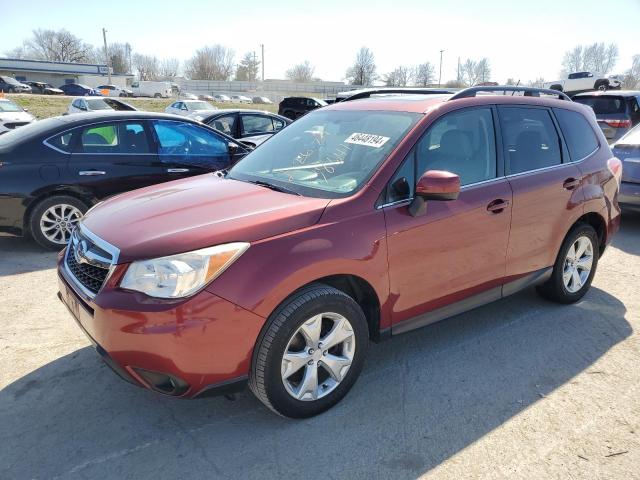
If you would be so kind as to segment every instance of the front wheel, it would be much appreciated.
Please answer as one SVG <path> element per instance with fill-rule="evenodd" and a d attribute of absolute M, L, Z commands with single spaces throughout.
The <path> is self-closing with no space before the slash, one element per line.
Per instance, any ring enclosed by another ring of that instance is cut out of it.
<path fill-rule="evenodd" d="M 154 96 L 154 98 L 161 98 L 161 94 L 159 93 L 155 93 Z"/>
<path fill-rule="evenodd" d="M 60 250 L 66 246 L 70 239 L 72 231 L 88 209 L 88 205 L 74 197 L 63 195 L 48 198 L 36 205 L 31 214 L 30 219 L 30 230 L 33 237 L 37 243 L 46 248 L 54 250 Z"/>
<path fill-rule="evenodd" d="M 588 290 L 595 274 L 599 258 L 599 246 L 598 235 L 592 226 L 585 224 L 578 224 L 569 232 L 562 245 L 554 266 L 551 278 L 544 284 L 538 287 L 538 292 L 547 299 L 560 303 L 568 304 L 576 302 L 582 298 Z"/>
<path fill-rule="evenodd" d="M 360 306 L 350 297 L 337 289 L 321 284 L 314 284 L 295 293 L 273 313 L 255 348 L 249 383 L 251 389 L 258 399 L 277 414 L 293 418 L 306 418 L 322 413 L 340 401 L 350 390 L 360 373 L 365 359 L 369 339 L 367 322 Z"/>

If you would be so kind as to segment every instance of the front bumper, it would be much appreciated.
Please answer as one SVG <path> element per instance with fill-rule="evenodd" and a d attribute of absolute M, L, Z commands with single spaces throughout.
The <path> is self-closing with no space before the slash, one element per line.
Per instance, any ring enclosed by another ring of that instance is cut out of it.
<path fill-rule="evenodd" d="M 640 183 L 627 182 L 623 181 L 621 184 L 620 189 L 618 196 L 618 200 L 619 204 L 626 205 L 640 206 Z"/>
<path fill-rule="evenodd" d="M 93 300 L 75 286 L 75 282 L 62 267 L 63 254 L 58 267 L 59 298 L 65 305 L 105 362 L 122 378 L 134 384 L 165 394 L 188 398 L 230 392 L 244 387 L 249 373 L 253 348 L 265 319 L 204 290 L 189 299 L 178 302 L 159 302 L 142 294 L 105 287 Z"/>

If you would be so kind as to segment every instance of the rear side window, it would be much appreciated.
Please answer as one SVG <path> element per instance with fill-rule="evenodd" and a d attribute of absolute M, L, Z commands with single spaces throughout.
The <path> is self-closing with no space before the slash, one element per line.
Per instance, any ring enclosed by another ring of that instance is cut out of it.
<path fill-rule="evenodd" d="M 498 107 L 503 138 L 504 154 L 507 161 L 509 174 L 515 174 L 539 169 L 561 164 L 562 160 L 559 139 L 555 126 L 548 110 L 540 108 L 514 107 Z"/>
<path fill-rule="evenodd" d="M 242 123 L 242 130 L 243 134 L 257 134 L 267 132 L 271 132 L 274 130 L 273 125 L 271 118 L 266 116 L 260 115 L 241 115 Z"/>
<path fill-rule="evenodd" d="M 235 137 L 235 130 L 236 114 L 231 114 L 233 115 L 229 115 L 215 118 L 212 122 L 208 124 L 217 130 L 233 137 Z"/>
<path fill-rule="evenodd" d="M 563 109 L 554 109 L 557 118 L 565 138 L 572 161 L 578 161 L 592 154 L 598 148 L 599 143 L 595 134 L 588 121 L 579 113 Z"/>
<path fill-rule="evenodd" d="M 79 153 L 118 154 L 142 154 L 149 153 L 149 142 L 143 126 L 139 123 L 133 122 L 129 123 L 125 122 L 119 123 L 109 123 L 92 126 L 82 129 L 77 148 Z"/>
<path fill-rule="evenodd" d="M 626 112 L 625 97 L 617 96 L 603 96 L 599 95 L 597 96 L 579 96 L 572 98 L 576 102 L 591 107 L 594 111 L 596 115 L 618 114 Z"/>

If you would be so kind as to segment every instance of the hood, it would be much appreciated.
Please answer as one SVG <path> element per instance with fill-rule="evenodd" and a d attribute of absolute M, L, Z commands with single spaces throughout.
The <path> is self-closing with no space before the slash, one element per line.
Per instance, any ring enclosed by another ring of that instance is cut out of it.
<path fill-rule="evenodd" d="M 36 118 L 30 114 L 26 112 L 22 111 L 23 112 L 0 112 L 0 123 L 26 122 L 31 122 Z"/>
<path fill-rule="evenodd" d="M 110 199 L 93 208 L 83 220 L 83 224 L 92 232 L 120 250 L 120 262 L 124 263 L 145 258 L 152 258 L 190 251 L 214 245 L 237 241 L 251 242 L 310 226 L 317 223 L 329 200 L 299 196 L 278 192 L 252 184 L 233 180 L 222 179 L 212 174 L 208 174 L 136 190 Z"/>

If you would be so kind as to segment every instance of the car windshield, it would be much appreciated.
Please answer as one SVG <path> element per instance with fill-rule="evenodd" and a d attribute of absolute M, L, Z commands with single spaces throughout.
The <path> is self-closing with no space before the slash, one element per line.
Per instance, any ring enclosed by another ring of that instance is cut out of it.
<path fill-rule="evenodd" d="M 20 82 L 11 77 L 2 77 L 5 83 L 13 85 L 20 85 Z"/>
<path fill-rule="evenodd" d="M 243 181 L 264 182 L 311 197 L 332 198 L 346 197 L 360 188 L 370 177 L 420 117 L 417 113 L 402 112 L 318 110 L 301 118 L 277 134 L 243 159 L 230 170 L 226 177 Z"/>
<path fill-rule="evenodd" d="M 618 145 L 636 145 L 640 146 L 640 125 L 638 125 L 615 144 Z"/>
<path fill-rule="evenodd" d="M 0 100 L 0 112 L 21 112 L 22 108 L 10 101 L 6 100 L 2 100 L 1 102 Z"/>
<path fill-rule="evenodd" d="M 312 98 L 322 106 L 327 106 L 328 104 L 328 103 L 321 99 L 316 98 Z"/>
<path fill-rule="evenodd" d="M 583 97 L 573 97 L 574 101 L 591 107 L 597 115 L 625 113 L 625 102 L 623 97 L 617 96 L 585 96 Z"/>
<path fill-rule="evenodd" d="M 89 100 L 86 100 L 89 109 L 92 110 L 107 110 L 112 109 L 104 100 L 100 99 L 93 99 Z"/>
<path fill-rule="evenodd" d="M 202 101 L 198 102 L 191 102 L 187 103 L 187 106 L 189 110 L 214 110 L 214 107 L 210 104 L 206 102 Z"/>

